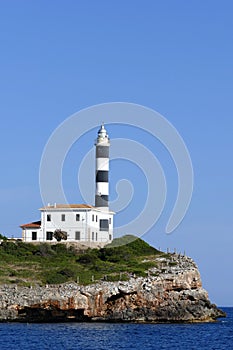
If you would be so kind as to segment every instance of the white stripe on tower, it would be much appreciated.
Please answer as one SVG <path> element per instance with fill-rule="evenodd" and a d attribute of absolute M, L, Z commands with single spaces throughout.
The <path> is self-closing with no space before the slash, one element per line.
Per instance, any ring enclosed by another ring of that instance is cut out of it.
<path fill-rule="evenodd" d="M 108 210 L 109 183 L 108 174 L 109 176 L 109 151 L 110 141 L 106 131 L 103 123 L 98 132 L 98 136 L 96 142 L 96 182 L 95 205 L 96 207 Z"/>

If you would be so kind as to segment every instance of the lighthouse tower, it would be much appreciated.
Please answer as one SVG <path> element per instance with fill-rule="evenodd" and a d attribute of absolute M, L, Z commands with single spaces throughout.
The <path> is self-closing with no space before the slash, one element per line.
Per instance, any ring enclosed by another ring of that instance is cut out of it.
<path fill-rule="evenodd" d="M 22 238 L 24 242 L 54 242 L 64 240 L 71 242 L 79 242 L 90 247 L 102 247 L 110 243 L 113 239 L 113 221 L 115 213 L 109 210 L 108 202 L 109 190 L 108 173 L 109 175 L 109 150 L 110 142 L 103 123 L 99 130 L 95 144 L 96 148 L 96 181 L 95 206 L 86 204 L 62 204 L 54 203 L 40 208 L 41 214 L 41 220 L 21 225 L 22 231 Z"/>
<path fill-rule="evenodd" d="M 109 151 L 110 141 L 103 123 L 98 132 L 98 136 L 95 143 L 96 149 L 96 184 L 95 203 L 95 207 L 108 211 L 109 209 L 108 199 L 109 195 Z"/>

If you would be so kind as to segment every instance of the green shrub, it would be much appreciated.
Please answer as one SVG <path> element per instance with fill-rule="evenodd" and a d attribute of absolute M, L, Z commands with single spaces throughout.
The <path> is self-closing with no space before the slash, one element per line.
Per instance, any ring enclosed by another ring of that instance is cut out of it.
<path fill-rule="evenodd" d="M 63 269 L 58 272 L 60 274 L 63 276 L 66 276 L 67 278 L 74 277 L 76 276 L 75 272 L 69 268 L 67 267 Z"/>
<path fill-rule="evenodd" d="M 69 278 L 65 275 L 60 273 L 60 272 L 55 271 L 51 271 L 46 275 L 44 280 L 46 284 L 61 284 L 67 282 Z"/>
<path fill-rule="evenodd" d="M 86 253 L 80 255 L 75 261 L 83 265 L 95 265 L 99 259 L 98 258 L 98 252 L 95 248 L 95 250 L 88 249 Z"/>
<path fill-rule="evenodd" d="M 7 241 L 3 241 L 1 245 L 1 249 L 7 254 L 12 255 L 17 255 L 17 245 L 15 243 Z"/>
<path fill-rule="evenodd" d="M 8 238 L 5 236 L 1 234 L 0 235 L 0 240 L 7 241 Z"/>
<path fill-rule="evenodd" d="M 60 255 L 69 255 L 73 253 L 67 248 L 68 247 L 64 244 L 56 244 L 51 246 L 52 251 L 54 251 L 56 253 Z"/>
<path fill-rule="evenodd" d="M 42 256 L 43 257 L 50 257 L 55 255 L 56 254 L 54 250 L 53 251 L 52 246 L 46 243 L 43 243 L 41 244 L 37 246 L 36 245 L 36 250 L 34 251 L 34 255 Z"/>

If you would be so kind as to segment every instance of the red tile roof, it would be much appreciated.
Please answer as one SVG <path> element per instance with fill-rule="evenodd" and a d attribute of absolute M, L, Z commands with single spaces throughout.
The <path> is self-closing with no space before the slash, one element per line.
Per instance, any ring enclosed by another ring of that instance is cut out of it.
<path fill-rule="evenodd" d="M 40 208 L 40 210 L 51 209 L 68 209 L 66 208 L 75 209 L 89 209 L 96 208 L 90 205 L 84 204 L 53 204 L 55 205 L 51 205 Z"/>
<path fill-rule="evenodd" d="M 41 221 L 35 221 L 37 222 L 33 222 L 26 224 L 20 225 L 21 228 L 40 228 L 41 226 Z"/>

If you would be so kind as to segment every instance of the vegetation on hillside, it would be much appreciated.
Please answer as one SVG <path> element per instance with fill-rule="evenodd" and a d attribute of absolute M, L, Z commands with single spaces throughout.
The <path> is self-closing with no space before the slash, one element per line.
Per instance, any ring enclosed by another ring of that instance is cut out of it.
<path fill-rule="evenodd" d="M 110 281 L 128 279 L 130 275 L 145 276 L 148 269 L 157 265 L 154 258 L 159 254 L 163 254 L 140 239 L 128 235 L 115 240 L 109 245 L 101 249 L 95 249 L 79 250 L 75 245 L 68 245 L 64 243 L 52 244 L 43 243 L 39 244 L 33 244 L 20 242 L 2 241 L 0 248 L 0 283 L 15 283 L 24 285 L 41 284 L 58 284 L 70 281 L 76 281 L 82 284 L 87 284 L 102 279 Z"/>
<path fill-rule="evenodd" d="M 6 241 L 7 239 L 7 237 L 1 234 L 0 235 L 0 240 L 2 240 Z"/>

